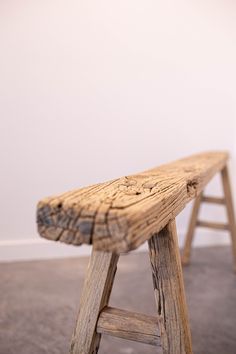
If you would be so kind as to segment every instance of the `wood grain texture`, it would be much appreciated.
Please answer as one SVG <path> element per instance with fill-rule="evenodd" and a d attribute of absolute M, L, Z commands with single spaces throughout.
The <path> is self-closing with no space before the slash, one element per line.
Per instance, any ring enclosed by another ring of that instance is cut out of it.
<path fill-rule="evenodd" d="M 96 250 L 105 250 L 118 253 L 125 252 L 136 248 L 165 226 L 171 220 L 177 216 L 187 203 L 198 195 L 215 174 L 223 168 L 228 158 L 228 154 L 224 152 L 210 152 L 196 155 L 134 175 L 121 178 L 108 182 L 95 185 L 65 193 L 59 196 L 47 198 L 38 203 L 37 215 L 38 230 L 41 236 L 53 240 L 78 245 L 85 243 L 94 245 Z"/>
<path fill-rule="evenodd" d="M 224 194 L 225 196 L 227 213 L 229 225 L 229 229 L 231 237 L 232 249 L 234 260 L 234 269 L 236 272 L 236 230 L 235 215 L 231 189 L 229 173 L 227 165 L 223 168 L 223 169 L 221 173 L 223 186 Z"/>
<path fill-rule="evenodd" d="M 96 354 L 99 348 L 101 335 L 96 332 L 96 327 L 98 318 L 101 311 L 108 303 L 117 266 L 119 256 L 108 252 L 96 251 L 93 250 L 90 260 L 81 297 L 78 317 L 76 327 L 72 339 L 70 351 L 70 354 Z"/>
<path fill-rule="evenodd" d="M 148 241 L 149 245 L 150 257 L 153 279 L 154 289 L 158 315 L 158 320 L 160 332 L 163 351 L 163 354 L 191 354 L 192 352 L 191 336 L 188 321 L 188 316 L 185 296 L 181 263 L 178 245 L 175 221 L 171 221 L 162 231 L 155 235 Z"/>
<path fill-rule="evenodd" d="M 160 336 L 158 328 L 158 322 L 157 317 L 149 316 L 143 314 L 135 313 L 128 311 L 114 308 L 106 307 L 101 313 L 98 321 L 97 328 L 97 332 L 102 334 L 106 334 L 124 339 L 140 342 L 155 346 L 160 346 Z"/>

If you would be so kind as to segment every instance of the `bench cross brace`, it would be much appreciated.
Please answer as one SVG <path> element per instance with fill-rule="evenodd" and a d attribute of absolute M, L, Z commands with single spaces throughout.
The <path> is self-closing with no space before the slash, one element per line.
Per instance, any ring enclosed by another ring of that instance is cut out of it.
<path fill-rule="evenodd" d="M 178 245 L 175 221 L 173 220 L 161 231 L 152 237 L 148 242 L 154 290 L 157 308 L 157 312 L 154 317 L 118 309 L 109 308 L 108 304 L 119 256 L 108 252 L 93 251 L 91 257 L 81 297 L 78 318 L 71 345 L 70 354 L 94 354 L 98 352 L 100 340 L 102 334 L 108 334 L 113 336 L 157 346 L 161 346 L 164 354 L 192 354 L 191 340 L 191 336 L 189 327 L 181 264 Z"/>

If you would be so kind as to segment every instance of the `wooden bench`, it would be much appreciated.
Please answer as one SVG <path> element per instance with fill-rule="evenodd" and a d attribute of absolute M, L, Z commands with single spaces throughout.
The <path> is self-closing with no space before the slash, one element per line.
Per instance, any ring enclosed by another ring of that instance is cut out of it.
<path fill-rule="evenodd" d="M 217 172 L 222 172 L 223 176 L 226 206 L 227 206 L 234 256 L 236 262 L 236 244 L 235 223 L 227 169 L 228 154 L 224 152 L 210 152 L 196 155 L 137 174 L 65 193 L 55 197 L 46 198 L 39 202 L 37 210 L 37 221 L 39 234 L 48 239 L 75 245 L 92 244 L 93 248 L 81 298 L 79 314 L 69 353 L 78 354 L 97 353 L 101 336 L 103 333 L 122 338 L 150 344 L 156 346 L 161 346 L 164 354 L 191 354 L 192 350 L 180 255 L 178 245 L 175 218 L 191 199 L 196 198 L 184 253 L 184 261 L 188 263 L 194 228 L 197 224 L 197 213 L 201 201 L 219 202 L 216 199 L 202 196 L 203 189 Z M 110 295 L 120 253 L 132 251 L 146 241 L 148 242 L 157 311 L 156 317 L 108 307 Z"/>

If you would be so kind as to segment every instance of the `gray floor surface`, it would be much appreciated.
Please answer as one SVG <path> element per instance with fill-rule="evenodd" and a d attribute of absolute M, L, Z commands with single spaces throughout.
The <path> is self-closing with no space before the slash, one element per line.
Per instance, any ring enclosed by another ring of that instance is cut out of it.
<path fill-rule="evenodd" d="M 68 353 L 69 344 L 75 321 L 81 289 L 88 260 L 88 257 L 58 260 L 38 261 L 0 264 L 0 354 L 60 354 Z M 190 315 L 194 354 L 236 354 L 236 276 L 232 268 L 232 258 L 230 248 L 226 247 L 214 247 L 216 248 L 195 249 L 193 253 L 192 264 L 184 270 L 184 276 Z M 148 253 L 131 254 L 121 257 L 110 303 L 113 306 L 150 314 L 156 314 Z M 157 348 L 133 342 L 103 336 L 99 353 L 147 354 L 152 353 L 162 353 Z"/>

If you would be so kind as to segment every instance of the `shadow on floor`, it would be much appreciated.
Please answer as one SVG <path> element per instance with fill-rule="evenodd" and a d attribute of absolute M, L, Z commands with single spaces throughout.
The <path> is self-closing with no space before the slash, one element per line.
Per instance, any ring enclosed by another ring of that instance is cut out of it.
<path fill-rule="evenodd" d="M 0 264 L 0 354 L 64 354 L 68 352 L 70 340 L 76 318 L 80 293 L 88 258 L 84 258 Z M 184 270 L 185 283 L 189 308 L 194 354 L 236 354 L 236 275 L 233 271 L 231 252 L 228 246 L 193 250 L 192 264 Z M 156 314 L 148 254 L 144 253 L 121 256 L 111 299 L 110 305 L 149 314 Z M 98 353 L 105 354 L 121 353 L 126 354 L 143 354 L 158 353 L 157 348 L 132 342 L 104 336 Z"/>

